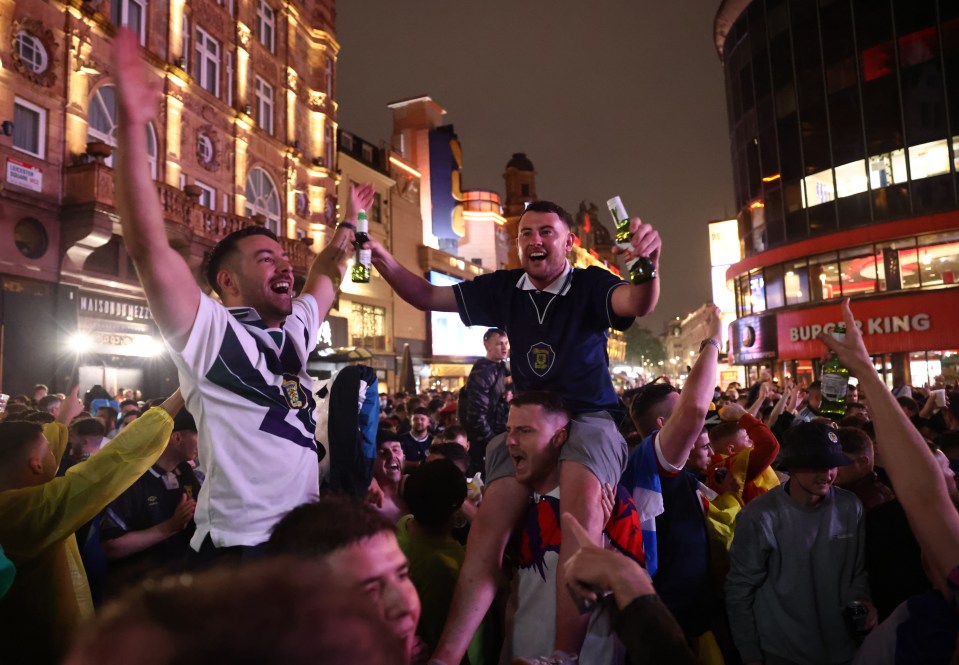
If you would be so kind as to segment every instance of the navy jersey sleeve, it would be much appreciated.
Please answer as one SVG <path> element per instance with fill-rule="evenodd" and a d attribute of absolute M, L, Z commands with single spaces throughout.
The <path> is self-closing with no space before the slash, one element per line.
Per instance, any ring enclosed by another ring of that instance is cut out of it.
<path fill-rule="evenodd" d="M 591 295 L 590 299 L 597 307 L 597 316 L 608 322 L 608 327 L 622 331 L 628 329 L 634 321 L 636 317 L 621 317 L 616 315 L 613 310 L 611 301 L 613 292 L 618 288 L 628 283 L 607 270 L 596 266 L 590 266 L 584 273 L 588 275 L 591 288 Z"/>
<path fill-rule="evenodd" d="M 508 295 L 522 274 L 521 270 L 501 271 L 478 276 L 472 280 L 456 284 L 453 287 L 461 320 L 467 326 L 504 327 L 509 299 Z"/>

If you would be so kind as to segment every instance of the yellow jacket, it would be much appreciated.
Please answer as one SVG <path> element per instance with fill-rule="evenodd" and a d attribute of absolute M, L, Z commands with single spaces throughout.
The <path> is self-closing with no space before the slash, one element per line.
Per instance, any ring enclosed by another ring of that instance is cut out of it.
<path fill-rule="evenodd" d="M 0 544 L 17 569 L 16 579 L 8 594 L 0 600 L 0 652 L 4 663 L 57 663 L 68 647 L 79 622 L 93 617 L 93 607 L 88 584 L 73 533 L 108 505 L 153 465 L 165 448 L 172 431 L 173 419 L 163 408 L 153 408 L 124 429 L 104 448 L 88 459 L 72 467 L 65 475 L 40 485 L 0 492 Z M 67 444 L 67 427 L 53 422 L 43 429 L 59 462 Z"/>

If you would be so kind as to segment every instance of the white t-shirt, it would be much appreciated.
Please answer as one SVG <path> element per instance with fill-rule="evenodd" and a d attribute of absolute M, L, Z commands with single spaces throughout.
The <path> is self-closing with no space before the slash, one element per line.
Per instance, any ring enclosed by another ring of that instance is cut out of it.
<path fill-rule="evenodd" d="M 197 551 L 208 533 L 216 547 L 256 545 L 267 541 L 274 524 L 295 506 L 318 499 L 319 491 L 312 382 L 305 369 L 308 352 L 314 348 L 320 322 L 316 301 L 308 293 L 293 300 L 293 311 L 280 328 L 267 329 L 253 308 L 226 308 L 202 294 L 193 328 L 182 352 L 170 351 L 178 369 L 181 391 L 198 427 L 199 455 L 206 477 L 198 497 L 195 516 L 196 532 L 190 544 Z"/>
<path fill-rule="evenodd" d="M 510 664 L 513 658 L 547 656 L 552 653 L 555 637 L 556 597 L 556 571 L 558 566 L 560 538 L 552 531 L 559 526 L 558 511 L 538 504 L 551 499 L 558 505 L 561 490 L 557 488 L 543 496 L 534 494 L 534 501 L 524 518 L 525 535 L 521 545 L 521 558 L 529 554 L 533 560 L 528 565 L 520 564 L 514 576 L 507 615 L 507 638 L 504 642 L 500 663 Z M 623 662 L 623 650 L 614 633 L 609 609 L 600 607 L 591 614 L 586 637 L 580 653 L 580 663 L 592 665 L 615 665 Z"/>

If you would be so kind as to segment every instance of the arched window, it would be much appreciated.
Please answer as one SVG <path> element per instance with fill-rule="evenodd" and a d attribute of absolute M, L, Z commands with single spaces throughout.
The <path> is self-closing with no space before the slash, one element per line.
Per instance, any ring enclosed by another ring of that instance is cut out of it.
<path fill-rule="evenodd" d="M 246 200 L 245 213 L 248 217 L 257 214 L 263 214 L 267 221 L 265 226 L 279 236 L 280 232 L 280 202 L 277 188 L 268 174 L 261 168 L 257 167 L 252 169 L 248 175 L 245 188 L 245 194 Z"/>
<path fill-rule="evenodd" d="M 101 141 L 115 148 L 117 144 L 116 135 L 118 116 L 116 102 L 116 91 L 114 85 L 110 84 L 102 86 L 96 90 L 91 98 L 88 114 L 88 141 Z M 147 149 L 151 175 L 153 179 L 157 179 L 157 141 L 156 132 L 152 125 L 147 124 Z M 105 163 L 112 168 L 113 159 L 112 155 Z"/>

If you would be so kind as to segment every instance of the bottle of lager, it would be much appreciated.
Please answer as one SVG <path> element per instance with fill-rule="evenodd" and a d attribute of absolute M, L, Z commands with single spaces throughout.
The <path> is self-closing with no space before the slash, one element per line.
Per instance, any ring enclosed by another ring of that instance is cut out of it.
<path fill-rule="evenodd" d="M 356 248 L 354 263 L 351 273 L 351 278 L 354 283 L 369 283 L 371 271 L 371 250 L 362 248 L 368 239 L 368 219 L 365 210 L 358 211 L 354 244 Z"/>
<path fill-rule="evenodd" d="M 845 397 L 848 385 L 849 371 L 842 364 L 833 352 L 830 358 L 823 366 L 821 380 L 822 403 L 819 411 L 821 416 L 828 417 L 837 421 L 845 416 L 846 408 Z M 846 331 L 844 323 L 837 323 L 832 333 L 834 338 L 838 341 L 844 341 Z"/>
<path fill-rule="evenodd" d="M 629 217 L 619 196 L 607 200 L 607 205 L 616 225 L 616 231 L 615 240 L 618 246 L 623 249 L 631 249 L 630 240 L 632 236 Z M 654 265 L 650 257 L 640 256 L 629 261 L 626 266 L 629 273 L 629 281 L 633 284 L 642 284 L 652 280 L 657 276 Z"/>

